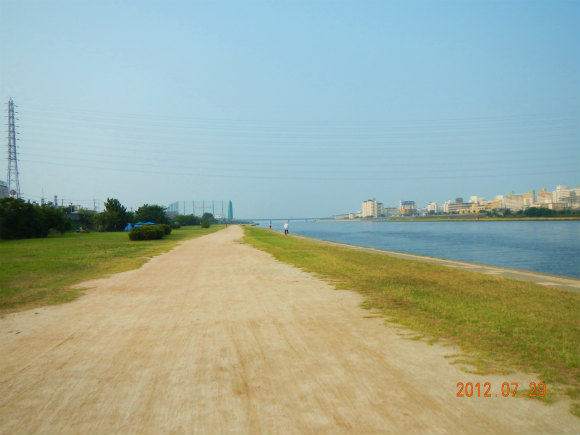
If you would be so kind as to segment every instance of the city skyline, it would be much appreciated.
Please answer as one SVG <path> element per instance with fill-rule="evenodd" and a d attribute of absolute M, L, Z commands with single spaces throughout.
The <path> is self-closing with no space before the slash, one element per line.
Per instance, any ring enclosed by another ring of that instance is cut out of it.
<path fill-rule="evenodd" d="M 92 208 L 112 196 L 133 210 L 146 203 L 163 205 L 189 198 L 231 198 L 237 217 L 276 216 L 328 216 L 360 207 L 361 198 L 376 197 L 391 205 L 406 197 L 420 204 L 475 195 L 489 198 L 505 189 L 522 192 L 532 186 L 580 185 L 580 133 L 580 6 L 576 1 L 496 2 L 371 1 L 362 3 L 348 1 L 273 3 L 262 1 L 208 3 L 177 1 L 167 7 L 152 1 L 82 3 L 60 0 L 28 4 L 10 0 L 0 2 L 0 39 L 4 45 L 0 73 L 0 97 L 5 104 L 12 97 L 16 106 L 21 195 L 32 200 L 57 197 Z M 1 152 L 0 167 L 8 167 L 6 152 Z"/>
<path fill-rule="evenodd" d="M 401 214 L 423 212 L 453 213 L 461 210 L 466 212 L 475 213 L 504 209 L 515 211 L 531 207 L 541 207 L 553 209 L 559 209 L 572 208 L 576 210 L 580 208 L 580 186 L 573 187 L 558 185 L 554 190 L 550 191 L 543 187 L 538 190 L 532 189 L 526 192 L 510 192 L 495 195 L 491 198 L 486 198 L 475 195 L 470 195 L 468 201 L 463 197 L 456 197 L 440 203 L 433 201 L 420 206 L 411 198 L 400 200 L 398 205 L 386 205 L 375 198 L 370 198 L 361 202 L 362 206 L 359 210 L 336 214 L 333 216 L 346 219 L 386 216 L 392 214 Z"/>

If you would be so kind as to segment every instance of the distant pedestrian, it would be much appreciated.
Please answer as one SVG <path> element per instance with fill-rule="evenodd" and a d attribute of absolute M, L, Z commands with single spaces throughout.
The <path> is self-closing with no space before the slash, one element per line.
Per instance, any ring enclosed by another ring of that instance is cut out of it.
<path fill-rule="evenodd" d="M 285 222 L 284 225 L 284 231 L 285 235 L 288 235 L 288 222 Z"/>
<path fill-rule="evenodd" d="M 271 221 L 269 224 L 269 228 L 271 231 L 272 226 Z"/>

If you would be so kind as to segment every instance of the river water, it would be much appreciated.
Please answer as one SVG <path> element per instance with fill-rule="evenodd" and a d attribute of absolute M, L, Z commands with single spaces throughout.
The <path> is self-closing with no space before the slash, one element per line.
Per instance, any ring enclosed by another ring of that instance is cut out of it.
<path fill-rule="evenodd" d="M 307 222 L 289 220 L 289 232 L 309 237 L 360 246 L 483 264 L 580 278 L 580 221 L 502 221 L 480 222 Z M 283 221 L 272 221 L 272 229 L 282 230 Z M 258 221 L 259 226 L 268 227 L 269 221 Z"/>

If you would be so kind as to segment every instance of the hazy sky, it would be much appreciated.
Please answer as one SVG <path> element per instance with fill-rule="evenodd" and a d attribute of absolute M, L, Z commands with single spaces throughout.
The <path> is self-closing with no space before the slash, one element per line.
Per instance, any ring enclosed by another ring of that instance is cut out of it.
<path fill-rule="evenodd" d="M 360 210 L 363 199 L 376 198 L 387 206 L 396 206 L 400 200 L 415 200 L 418 206 L 474 195 L 492 199 L 493 195 L 580 184 L 580 1 L 337 1 L 48 1 L 0 0 L 0 96 L 5 114 L 10 96 L 18 106 L 20 184 L 23 196 L 37 201 L 57 195 L 69 203 L 100 207 L 109 196 L 134 209 L 145 203 L 165 205 L 175 201 L 194 200 L 233 200 L 235 217 L 316 217 Z M 7 139 L 0 158 L 0 179 L 7 180 Z M 2 138 L 7 138 L 7 127 L 2 125 Z"/>

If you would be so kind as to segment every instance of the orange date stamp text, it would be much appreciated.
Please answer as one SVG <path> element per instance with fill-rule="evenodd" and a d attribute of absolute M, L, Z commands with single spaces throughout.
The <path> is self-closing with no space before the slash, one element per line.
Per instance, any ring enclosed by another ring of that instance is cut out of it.
<path fill-rule="evenodd" d="M 458 387 L 457 397 L 515 397 L 518 393 L 518 388 L 519 384 L 515 382 L 510 383 L 506 382 L 502 383 L 501 390 L 494 391 L 491 383 L 486 382 L 482 385 L 481 383 L 463 382 L 457 382 L 457 389 Z M 530 382 L 529 387 L 530 391 L 520 395 L 524 397 L 538 397 L 543 398 L 546 393 L 546 385 L 542 382 L 540 383 Z"/>

